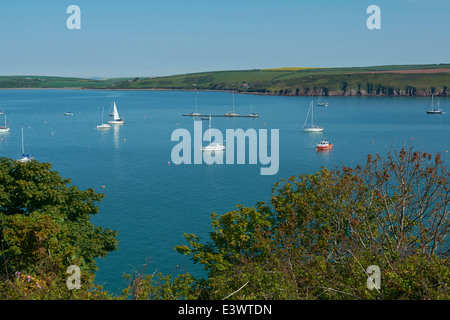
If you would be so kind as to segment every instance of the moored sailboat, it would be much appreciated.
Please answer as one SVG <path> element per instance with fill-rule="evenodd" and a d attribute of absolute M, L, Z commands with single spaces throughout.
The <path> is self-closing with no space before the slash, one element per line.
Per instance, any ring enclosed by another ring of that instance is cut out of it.
<path fill-rule="evenodd" d="M 323 99 L 323 95 L 321 91 L 319 98 L 318 97 L 318 101 L 317 105 L 320 106 L 328 107 L 326 106 L 328 106 L 328 102 L 321 100 Z"/>
<path fill-rule="evenodd" d="M 434 94 L 432 94 L 431 109 L 427 110 L 426 111 L 427 114 L 445 114 L 445 112 L 440 108 L 439 107 L 439 103 L 438 101 L 438 106 L 436 110 L 434 107 Z"/>
<path fill-rule="evenodd" d="M 23 128 L 21 129 L 22 135 L 22 140 L 21 144 L 22 158 L 18 159 L 17 161 L 22 163 L 26 163 L 34 159 L 34 157 L 29 155 L 30 154 L 25 154 L 24 143 Z"/>
<path fill-rule="evenodd" d="M 225 146 L 223 144 L 219 143 L 212 143 L 211 140 L 211 116 L 210 114 L 209 121 L 209 144 L 205 147 L 201 147 L 201 150 L 204 151 L 221 151 L 225 150 Z"/>
<path fill-rule="evenodd" d="M 0 126 L 0 133 L 8 133 L 10 131 L 10 127 L 7 126 L 6 119 L 6 114 L 4 115 L 5 117 L 4 116 L 5 121 L 5 125 L 4 126 Z"/>
<path fill-rule="evenodd" d="M 321 127 L 315 126 L 313 122 L 313 106 L 314 104 L 312 100 L 309 109 L 304 123 L 303 130 L 305 132 L 322 132 L 323 130 L 323 128 Z M 311 113 L 311 126 L 309 127 L 307 127 L 307 122 L 308 118 L 310 111 Z"/>
<path fill-rule="evenodd" d="M 202 114 L 198 113 L 197 108 L 197 97 L 198 91 L 195 98 L 195 112 L 191 112 L 190 115 L 193 116 L 202 116 L 200 115 Z"/>
<path fill-rule="evenodd" d="M 249 117 L 251 117 L 255 118 L 259 117 L 259 115 L 253 112 L 252 111 L 252 104 L 250 104 L 250 113 L 246 115 Z"/>
<path fill-rule="evenodd" d="M 234 110 L 225 113 L 224 116 L 229 117 L 239 117 L 239 114 L 235 113 L 234 100 L 234 90 L 232 94 L 233 100 L 232 109 Z"/>
<path fill-rule="evenodd" d="M 103 122 L 104 106 L 102 109 L 102 124 L 100 125 L 95 126 L 98 128 L 96 129 L 108 129 L 112 127 L 108 124 Z"/>

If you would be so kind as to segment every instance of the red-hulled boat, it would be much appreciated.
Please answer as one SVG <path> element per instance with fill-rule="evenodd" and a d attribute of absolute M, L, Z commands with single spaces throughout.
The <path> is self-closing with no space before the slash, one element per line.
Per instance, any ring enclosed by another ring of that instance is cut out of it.
<path fill-rule="evenodd" d="M 323 140 L 317 143 L 316 147 L 316 151 L 319 151 L 328 150 L 332 149 L 333 145 L 330 143 L 324 138 Z"/>

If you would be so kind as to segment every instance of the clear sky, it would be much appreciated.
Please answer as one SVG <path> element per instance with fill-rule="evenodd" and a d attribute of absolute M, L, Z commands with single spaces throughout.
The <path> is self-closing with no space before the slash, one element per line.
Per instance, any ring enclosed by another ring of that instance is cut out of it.
<path fill-rule="evenodd" d="M 281 67 L 327 67 L 407 64 L 450 63 L 450 0 L 315 0 L 157 0 L 0 0 L 0 75 L 43 75 L 89 77 L 156 76 L 205 71 L 251 69 Z M 381 30 L 370 30 L 366 27 L 367 7 L 374 4 L 381 8 Z M 66 11 L 70 5 L 78 5 L 81 10 L 81 30 L 69 30 L 65 23 L 70 16 Z"/>

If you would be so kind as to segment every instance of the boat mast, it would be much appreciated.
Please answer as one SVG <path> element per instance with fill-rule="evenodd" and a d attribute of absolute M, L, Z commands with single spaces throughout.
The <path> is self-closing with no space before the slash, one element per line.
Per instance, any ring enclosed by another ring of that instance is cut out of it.
<path fill-rule="evenodd" d="M 24 144 L 23 131 L 23 127 L 21 128 L 22 134 L 22 154 L 24 154 Z"/>
<path fill-rule="evenodd" d="M 311 110 L 311 104 L 310 107 L 308 109 L 307 116 L 306 116 L 303 128 L 306 128 L 306 125 L 310 110 Z"/>
<path fill-rule="evenodd" d="M 232 97 L 233 95 L 233 115 L 234 113 L 234 90 L 233 93 Z"/>
<path fill-rule="evenodd" d="M 211 143 L 211 112 L 209 115 L 209 143 Z"/>

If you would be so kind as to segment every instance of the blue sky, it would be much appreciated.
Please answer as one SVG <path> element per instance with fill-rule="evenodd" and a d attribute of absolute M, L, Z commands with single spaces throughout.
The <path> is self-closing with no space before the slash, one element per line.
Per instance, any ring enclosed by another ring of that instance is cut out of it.
<path fill-rule="evenodd" d="M 406 64 L 450 63 L 450 1 L 444 0 L 254 0 L 227 1 L 207 0 L 127 0 L 13 0 L 0 3 L 0 75 L 43 75 L 87 77 L 155 76 L 206 71 L 285 67 L 328 67 Z M 374 4 L 381 8 L 381 30 L 370 30 L 366 27 L 367 7 Z M 69 30 L 65 24 L 69 16 L 66 12 L 67 7 L 74 4 L 81 8 L 81 30 Z"/>

